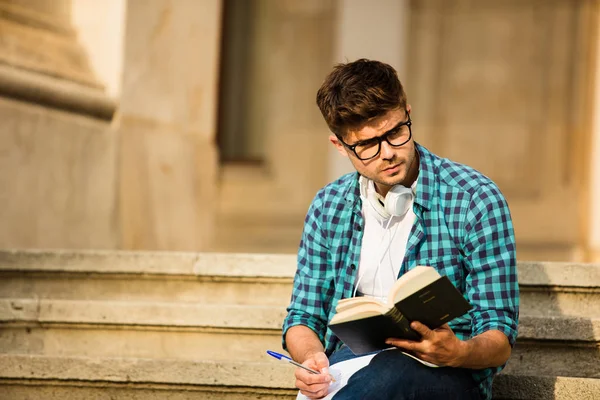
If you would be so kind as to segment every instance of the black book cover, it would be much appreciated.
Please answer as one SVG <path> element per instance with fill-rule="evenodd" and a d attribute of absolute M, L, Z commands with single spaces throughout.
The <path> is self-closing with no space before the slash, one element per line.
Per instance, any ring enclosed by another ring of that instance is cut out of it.
<path fill-rule="evenodd" d="M 343 342 L 356 354 L 362 354 L 391 347 L 384 342 L 389 337 L 413 340 L 419 340 L 421 336 L 410 328 L 410 322 L 417 320 L 434 329 L 469 311 L 471 307 L 461 294 L 452 284 L 446 276 L 442 277 L 397 303 L 393 308 L 384 315 L 373 316 L 331 325 L 329 327 L 336 335 Z"/>
<path fill-rule="evenodd" d="M 446 276 L 443 276 L 424 288 L 418 291 L 397 303 L 395 307 L 410 321 L 418 321 L 428 326 L 429 328 L 434 329 L 469 311 L 471 306 L 462 295 L 454 286 Z"/>

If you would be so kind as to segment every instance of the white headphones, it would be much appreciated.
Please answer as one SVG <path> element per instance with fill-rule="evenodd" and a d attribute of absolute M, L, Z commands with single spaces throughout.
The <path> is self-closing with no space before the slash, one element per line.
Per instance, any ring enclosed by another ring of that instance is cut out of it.
<path fill-rule="evenodd" d="M 363 201 L 367 201 L 370 206 L 368 209 L 372 210 L 372 214 L 381 222 L 383 222 L 394 216 L 400 217 L 405 215 L 411 205 L 413 198 L 413 193 L 412 189 L 401 185 L 396 185 L 392 187 L 384 199 L 380 194 L 376 192 L 373 181 L 364 177 L 361 175 L 359 179 L 360 191 L 361 197 Z"/>

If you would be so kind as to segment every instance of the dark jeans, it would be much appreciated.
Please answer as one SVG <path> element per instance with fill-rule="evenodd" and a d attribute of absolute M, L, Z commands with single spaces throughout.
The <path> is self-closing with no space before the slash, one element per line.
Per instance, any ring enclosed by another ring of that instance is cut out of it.
<path fill-rule="evenodd" d="M 347 385 L 334 395 L 333 400 L 366 400 L 370 399 L 387 400 L 480 400 L 479 388 L 473 379 L 469 370 L 449 367 L 430 368 L 403 354 L 398 350 L 387 350 L 379 353 L 373 358 L 368 366 L 356 372 L 349 380 Z M 330 357 L 330 365 L 356 357 L 347 347 L 343 346 Z"/>

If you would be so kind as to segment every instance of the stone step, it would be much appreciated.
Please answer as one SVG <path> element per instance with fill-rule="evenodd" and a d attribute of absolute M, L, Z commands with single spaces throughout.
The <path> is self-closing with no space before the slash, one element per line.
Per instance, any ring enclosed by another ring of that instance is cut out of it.
<path fill-rule="evenodd" d="M 262 359 L 267 349 L 281 349 L 281 324 L 286 309 L 270 306 L 223 306 L 192 304 L 55 300 L 3 299 L 0 303 L 0 352 L 15 354 L 35 354 L 62 356 L 160 358 L 256 361 Z M 510 366 L 527 365 L 530 370 L 569 376 L 600 377 L 600 319 L 556 317 L 522 316 L 519 335 Z M 587 375 L 566 374 L 574 366 Z"/>
<path fill-rule="evenodd" d="M 209 253 L 197 254 L 190 253 L 86 251 L 81 252 L 41 251 L 0 251 L 0 298 L 39 298 L 101 300 L 200 302 L 207 304 L 238 304 L 287 305 L 290 299 L 292 277 L 295 271 L 295 256 Z"/>
<path fill-rule="evenodd" d="M 0 355 L 0 390 L 8 399 L 21 399 L 42 398 L 46 399 L 79 398 L 109 399 L 113 398 L 144 399 L 185 399 L 294 399 L 296 392 L 293 388 L 293 368 L 276 362 L 228 362 L 109 358 L 63 357 L 20 355 Z M 523 372 L 501 373 L 494 381 L 494 399 L 515 400 L 519 399 L 596 400 L 600 392 L 600 379 L 556 376 L 536 376 Z"/>
<path fill-rule="evenodd" d="M 600 379 L 546 376 L 518 375 L 506 373 L 501 373 L 494 379 L 493 392 L 493 400 L 596 400 L 600 398 Z"/>
<path fill-rule="evenodd" d="M 505 371 L 509 373 L 521 373 L 525 372 L 539 376 L 564 376 L 600 379 L 600 348 L 597 344 L 587 343 L 559 342 L 547 342 L 523 340 L 517 340 Z"/>
<path fill-rule="evenodd" d="M 521 313 L 528 315 L 600 317 L 600 265 L 594 264 L 560 263 L 556 262 L 520 262 L 518 266 L 520 291 L 521 295 Z"/>
<path fill-rule="evenodd" d="M 273 400 L 295 398 L 293 368 L 274 361 L 269 362 L 265 353 L 263 362 L 224 362 L 197 360 L 188 360 L 67 357 L 28 355 L 0 355 L 0 391 L 6 398 L 15 399 L 86 399 L 90 398 L 99 399 L 125 398 L 130 399 L 204 399 L 217 400 L 266 399 Z"/>
<path fill-rule="evenodd" d="M 266 350 L 281 348 L 281 327 L 285 312 L 285 308 L 270 306 L 248 306 L 232 305 L 226 306 L 182 303 L 83 301 L 57 300 L 1 299 L 0 304 L 0 353 L 28 353 L 54 355 L 112 356 L 156 358 L 196 358 L 217 360 L 226 359 L 254 360 L 263 356 Z"/>
<path fill-rule="evenodd" d="M 88 251 L 0 251 L 0 298 L 44 298 L 67 299 L 157 301 L 198 302 L 209 304 L 256 304 L 285 306 L 289 302 L 296 259 L 293 255 L 140 252 Z M 521 292 L 521 313 L 532 315 L 564 315 L 593 317 L 600 315 L 600 266 L 586 264 L 528 262 L 520 262 L 518 267 Z"/>
<path fill-rule="evenodd" d="M 43 299 L 0 299 L 0 322 L 5 326 L 9 323 L 28 323 L 40 326 L 61 325 L 72 325 L 135 326 L 173 328 L 205 328 L 268 331 L 280 331 L 286 312 L 285 307 L 256 305 L 220 305 L 196 303 L 113 301 L 90 301 Z M 588 317 L 556 316 L 521 315 L 518 339 L 558 341 L 600 342 L 600 318 Z"/>

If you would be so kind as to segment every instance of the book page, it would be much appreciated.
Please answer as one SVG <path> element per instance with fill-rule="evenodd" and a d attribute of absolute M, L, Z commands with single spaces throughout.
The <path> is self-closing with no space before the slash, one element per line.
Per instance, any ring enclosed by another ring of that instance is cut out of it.
<path fill-rule="evenodd" d="M 367 366 L 376 354 L 372 354 L 355 358 L 337 363 L 333 365 L 329 368 L 330 373 L 337 381 L 330 384 L 328 395 L 322 399 L 327 400 L 332 399 L 335 394 L 342 388 L 345 386 L 352 375 L 359 370 Z M 309 398 L 299 393 L 298 394 L 296 400 L 309 400 Z"/>
<path fill-rule="evenodd" d="M 344 322 L 352 321 L 360 319 L 385 314 L 390 308 L 380 303 L 367 303 L 365 304 L 361 304 L 354 307 L 350 307 L 340 312 L 337 312 L 331 320 L 329 325 L 336 324 Z"/>
<path fill-rule="evenodd" d="M 395 282 L 389 294 L 388 303 L 390 306 L 395 304 L 433 282 L 442 277 L 433 267 L 423 266 L 417 266 L 406 273 Z"/>
<path fill-rule="evenodd" d="M 357 297 L 342 299 L 337 303 L 336 308 L 336 312 L 341 312 L 361 304 L 373 304 L 371 303 L 382 305 L 380 306 L 385 307 L 385 304 L 378 300 L 374 298 L 367 296 L 360 296 L 362 297 Z"/>

